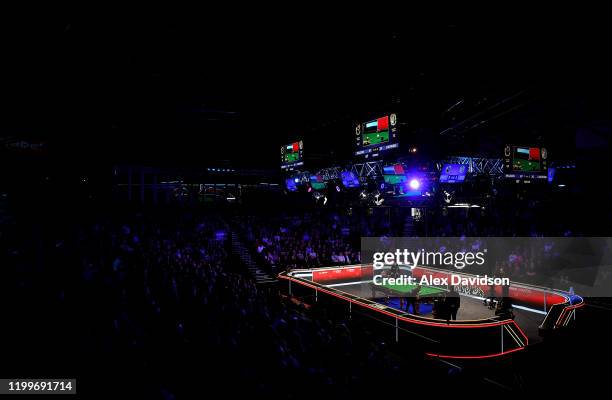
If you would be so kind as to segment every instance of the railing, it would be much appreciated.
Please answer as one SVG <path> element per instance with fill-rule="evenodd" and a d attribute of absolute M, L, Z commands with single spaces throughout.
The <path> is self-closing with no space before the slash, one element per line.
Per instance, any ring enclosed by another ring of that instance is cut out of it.
<path fill-rule="evenodd" d="M 307 279 L 309 273 L 325 270 L 335 270 L 336 268 L 328 269 L 298 270 L 279 274 L 279 279 L 288 283 L 281 288 L 290 296 L 308 305 L 325 308 L 327 315 L 362 319 L 371 322 L 370 326 L 380 331 L 381 337 L 400 343 L 406 343 L 417 347 L 430 356 L 449 358 L 487 358 L 501 356 L 524 349 L 528 344 L 528 339 L 514 320 L 497 317 L 475 320 L 446 321 L 414 315 L 321 284 Z M 363 266 L 348 266 L 337 268 L 359 270 Z"/>

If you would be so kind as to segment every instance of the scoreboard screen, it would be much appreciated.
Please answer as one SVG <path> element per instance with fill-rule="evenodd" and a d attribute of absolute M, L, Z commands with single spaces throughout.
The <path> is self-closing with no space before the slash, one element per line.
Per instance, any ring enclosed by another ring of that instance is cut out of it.
<path fill-rule="evenodd" d="M 355 173 L 350 171 L 344 171 L 342 172 L 341 173 L 341 178 L 342 182 L 345 187 L 350 188 L 359 187 L 360 185 L 359 179 Z"/>
<path fill-rule="evenodd" d="M 355 128 L 355 134 L 356 150 L 355 155 L 359 156 L 363 155 L 365 158 L 376 157 L 382 152 L 398 148 L 399 147 L 398 138 L 398 123 L 396 114 L 389 114 L 366 122 L 357 124 Z"/>
<path fill-rule="evenodd" d="M 311 175 L 310 180 L 311 186 L 313 190 L 322 190 L 326 188 L 326 185 L 321 175 Z"/>
<path fill-rule="evenodd" d="M 405 174 L 405 169 L 404 171 L 403 165 L 398 163 L 398 164 L 389 165 L 383 167 L 383 171 L 385 175 L 401 175 Z"/>
<path fill-rule="evenodd" d="M 404 169 L 402 164 L 398 163 L 396 164 L 388 165 L 383 167 L 383 178 L 385 183 L 391 185 L 396 185 L 407 181 L 407 177 Z"/>
<path fill-rule="evenodd" d="M 546 148 L 522 146 L 506 145 L 504 151 L 504 169 L 505 177 L 519 180 L 526 179 L 548 179 L 548 156 Z"/>
<path fill-rule="evenodd" d="M 397 185 L 407 181 L 408 180 L 406 176 L 407 175 L 383 175 L 384 182 L 387 184 L 392 185 Z"/>
<path fill-rule="evenodd" d="M 288 178 L 285 180 L 285 184 L 288 191 L 294 192 L 298 190 L 296 180 L 296 178 Z"/>
<path fill-rule="evenodd" d="M 442 169 L 439 181 L 443 183 L 455 183 L 464 182 L 466 178 L 467 170 L 467 165 L 463 164 L 445 164 Z"/>
<path fill-rule="evenodd" d="M 303 141 L 299 141 L 288 144 L 281 147 L 281 168 L 286 169 L 290 169 L 294 167 L 303 165 Z"/>

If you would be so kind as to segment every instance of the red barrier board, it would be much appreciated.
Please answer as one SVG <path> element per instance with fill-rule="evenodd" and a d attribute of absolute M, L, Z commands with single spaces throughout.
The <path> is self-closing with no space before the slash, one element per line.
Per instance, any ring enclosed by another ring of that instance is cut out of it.
<path fill-rule="evenodd" d="M 372 266 L 353 266 L 349 267 L 341 267 L 330 269 L 313 270 L 312 278 L 314 282 L 325 284 L 343 282 L 351 282 L 372 279 L 373 274 L 373 270 Z"/>

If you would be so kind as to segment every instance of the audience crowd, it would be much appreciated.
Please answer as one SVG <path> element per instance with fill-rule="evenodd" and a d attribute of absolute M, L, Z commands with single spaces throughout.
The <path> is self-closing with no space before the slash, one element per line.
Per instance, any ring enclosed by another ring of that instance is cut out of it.
<path fill-rule="evenodd" d="M 279 216 L 253 216 L 236 218 L 234 222 L 262 266 L 270 272 L 274 273 L 293 268 L 312 268 L 335 265 L 361 263 L 361 238 L 371 236 L 389 237 L 394 236 L 406 236 L 404 224 L 392 220 L 407 218 L 406 214 L 388 215 L 353 211 L 349 213 L 331 209 L 305 212 L 285 213 Z M 571 236 L 569 230 L 545 231 L 534 217 L 535 209 L 522 215 L 515 212 L 516 207 L 507 206 L 503 208 L 479 209 L 449 209 L 428 214 L 419 221 L 413 221 L 414 235 L 439 238 L 435 250 L 461 252 L 477 250 L 486 247 L 482 237 L 543 237 L 545 233 L 552 236 Z M 556 270 L 548 268 L 553 252 L 549 243 L 545 242 L 535 254 L 530 246 L 517 246 L 509 250 L 503 259 L 498 259 L 486 269 L 473 270 L 474 273 L 486 273 L 498 276 L 504 276 L 520 282 L 543 284 L 549 277 L 556 274 Z"/>
<path fill-rule="evenodd" d="M 252 248 L 261 262 L 269 267 L 274 272 L 291 268 L 309 268 L 330 265 L 352 264 L 360 262 L 359 245 L 360 227 L 352 224 L 355 220 L 336 212 L 319 211 L 307 213 L 287 215 L 276 217 L 249 217 L 241 219 L 238 223 L 248 242 L 252 244 Z"/>
<path fill-rule="evenodd" d="M 361 236 L 400 235 L 404 224 L 394 224 L 390 216 L 332 210 L 282 214 L 276 217 L 255 216 L 226 218 L 194 211 L 175 211 L 119 214 L 104 218 L 80 221 L 71 227 L 55 228 L 32 235 L 29 248 L 5 248 L 9 257 L 6 274 L 19 284 L 12 300 L 27 303 L 48 323 L 58 321 L 70 331 L 49 332 L 50 343 L 70 343 L 75 349 L 63 355 L 60 349 L 49 349 L 49 360 L 64 357 L 66 365 L 81 367 L 66 372 L 91 377 L 93 371 L 124 379 L 119 384 L 131 387 L 135 394 L 144 389 L 148 398 L 189 398 L 192 393 L 207 393 L 214 385 L 232 393 L 260 393 L 284 395 L 354 394 L 376 382 L 397 382 L 407 375 L 427 380 L 427 366 L 418 360 L 407 366 L 406 360 L 395 356 L 378 334 L 350 319 L 332 318 L 326 311 L 283 300 L 276 287 L 257 287 L 231 252 L 232 231 L 237 231 L 263 265 L 276 272 L 284 269 L 358 263 Z M 431 216 L 426 222 L 429 236 L 499 236 L 503 229 L 493 230 L 495 215 L 448 214 Z M 535 265 L 528 256 L 518 253 L 497 266 L 511 277 L 530 277 Z M 20 272 L 25 262 L 33 265 L 43 278 L 33 283 L 26 278 L 35 274 Z M 43 319 L 33 320 L 26 314 L 15 317 L 14 322 L 32 328 Z M 484 231 L 478 229 L 481 217 L 488 228 Z M 90 378 L 83 380 L 82 385 L 94 384 Z M 111 387 L 100 393 L 112 393 Z"/>
<path fill-rule="evenodd" d="M 330 318 L 323 310 L 312 309 L 306 313 L 305 306 L 283 301 L 276 287 L 258 288 L 231 256 L 229 226 L 218 216 L 181 213 L 117 217 L 82 223 L 73 238 L 58 239 L 54 244 L 58 260 L 78 263 L 79 279 L 71 284 L 68 280 L 57 280 L 58 289 L 54 294 L 64 306 L 73 311 L 72 334 L 79 346 L 74 355 L 82 369 L 71 371 L 76 376 L 93 371 L 112 377 L 124 377 L 116 385 L 127 385 L 135 394 L 144 389 L 146 398 L 191 398 L 193 393 L 210 393 L 212 386 L 231 394 L 273 394 L 283 397 L 315 396 L 324 391 L 329 394 L 356 393 L 374 380 L 400 378 L 400 362 L 390 355 L 383 339 L 351 320 Z M 326 237 L 313 239 L 312 246 L 325 246 Z M 331 247 L 314 247 L 322 254 Z M 84 389 L 90 382 L 85 379 L 81 383 Z"/>

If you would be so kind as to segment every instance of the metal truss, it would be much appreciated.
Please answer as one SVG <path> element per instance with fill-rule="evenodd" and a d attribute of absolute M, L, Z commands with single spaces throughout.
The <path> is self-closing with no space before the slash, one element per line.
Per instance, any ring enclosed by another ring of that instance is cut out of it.
<path fill-rule="evenodd" d="M 449 158 L 448 162 L 455 164 L 463 164 L 468 165 L 468 172 L 474 174 L 483 174 L 487 175 L 496 176 L 503 175 L 503 163 L 502 159 L 481 158 L 475 157 L 464 157 L 458 156 Z"/>
<path fill-rule="evenodd" d="M 370 177 L 377 177 L 383 175 L 383 161 L 371 161 L 369 162 L 355 164 L 351 164 L 348 169 L 350 171 L 356 174 L 359 178 Z"/>
<path fill-rule="evenodd" d="M 473 174 L 480 174 L 498 177 L 503 175 L 503 160 L 499 159 L 457 156 L 454 156 L 444 161 L 439 161 L 435 163 L 435 167 L 439 172 L 445 163 L 460 164 L 468 165 L 468 173 Z M 332 167 L 320 169 L 315 172 L 316 175 L 320 175 L 325 182 L 329 181 L 339 179 L 342 171 L 350 171 L 360 178 L 373 178 L 383 176 L 383 161 L 371 161 L 369 162 L 350 164 L 345 167 Z M 311 173 L 307 171 L 302 171 L 292 176 L 299 178 L 303 184 L 309 182 Z"/>
<path fill-rule="evenodd" d="M 499 176 L 503 175 L 503 163 L 502 159 L 483 158 L 473 157 L 454 156 L 443 162 L 436 162 L 435 167 L 439 172 L 445 163 L 462 164 L 467 165 L 469 174 L 481 174 L 493 176 Z M 383 175 L 383 161 L 371 161 L 369 162 L 350 164 L 345 167 L 332 167 L 320 169 L 315 172 L 316 175 L 320 175 L 324 181 L 329 181 L 339 179 L 342 171 L 348 171 L 352 172 L 360 178 L 379 177 Z M 299 177 L 302 182 L 309 182 L 311 174 L 307 171 L 303 171 L 293 176 Z"/>
<path fill-rule="evenodd" d="M 350 171 L 360 178 L 375 177 L 383 176 L 383 161 L 372 161 L 370 162 L 351 164 L 343 168 L 341 167 L 334 167 L 324 168 L 316 171 L 314 174 L 322 177 L 323 181 L 328 181 L 340 179 L 342 171 Z M 311 173 L 307 171 L 301 171 L 293 176 L 298 178 L 304 183 L 309 182 Z"/>
<path fill-rule="evenodd" d="M 341 168 L 337 167 L 329 167 L 331 168 L 326 168 L 322 169 L 317 172 L 317 175 L 320 175 L 324 181 L 328 181 L 338 179 L 340 178 Z"/>

